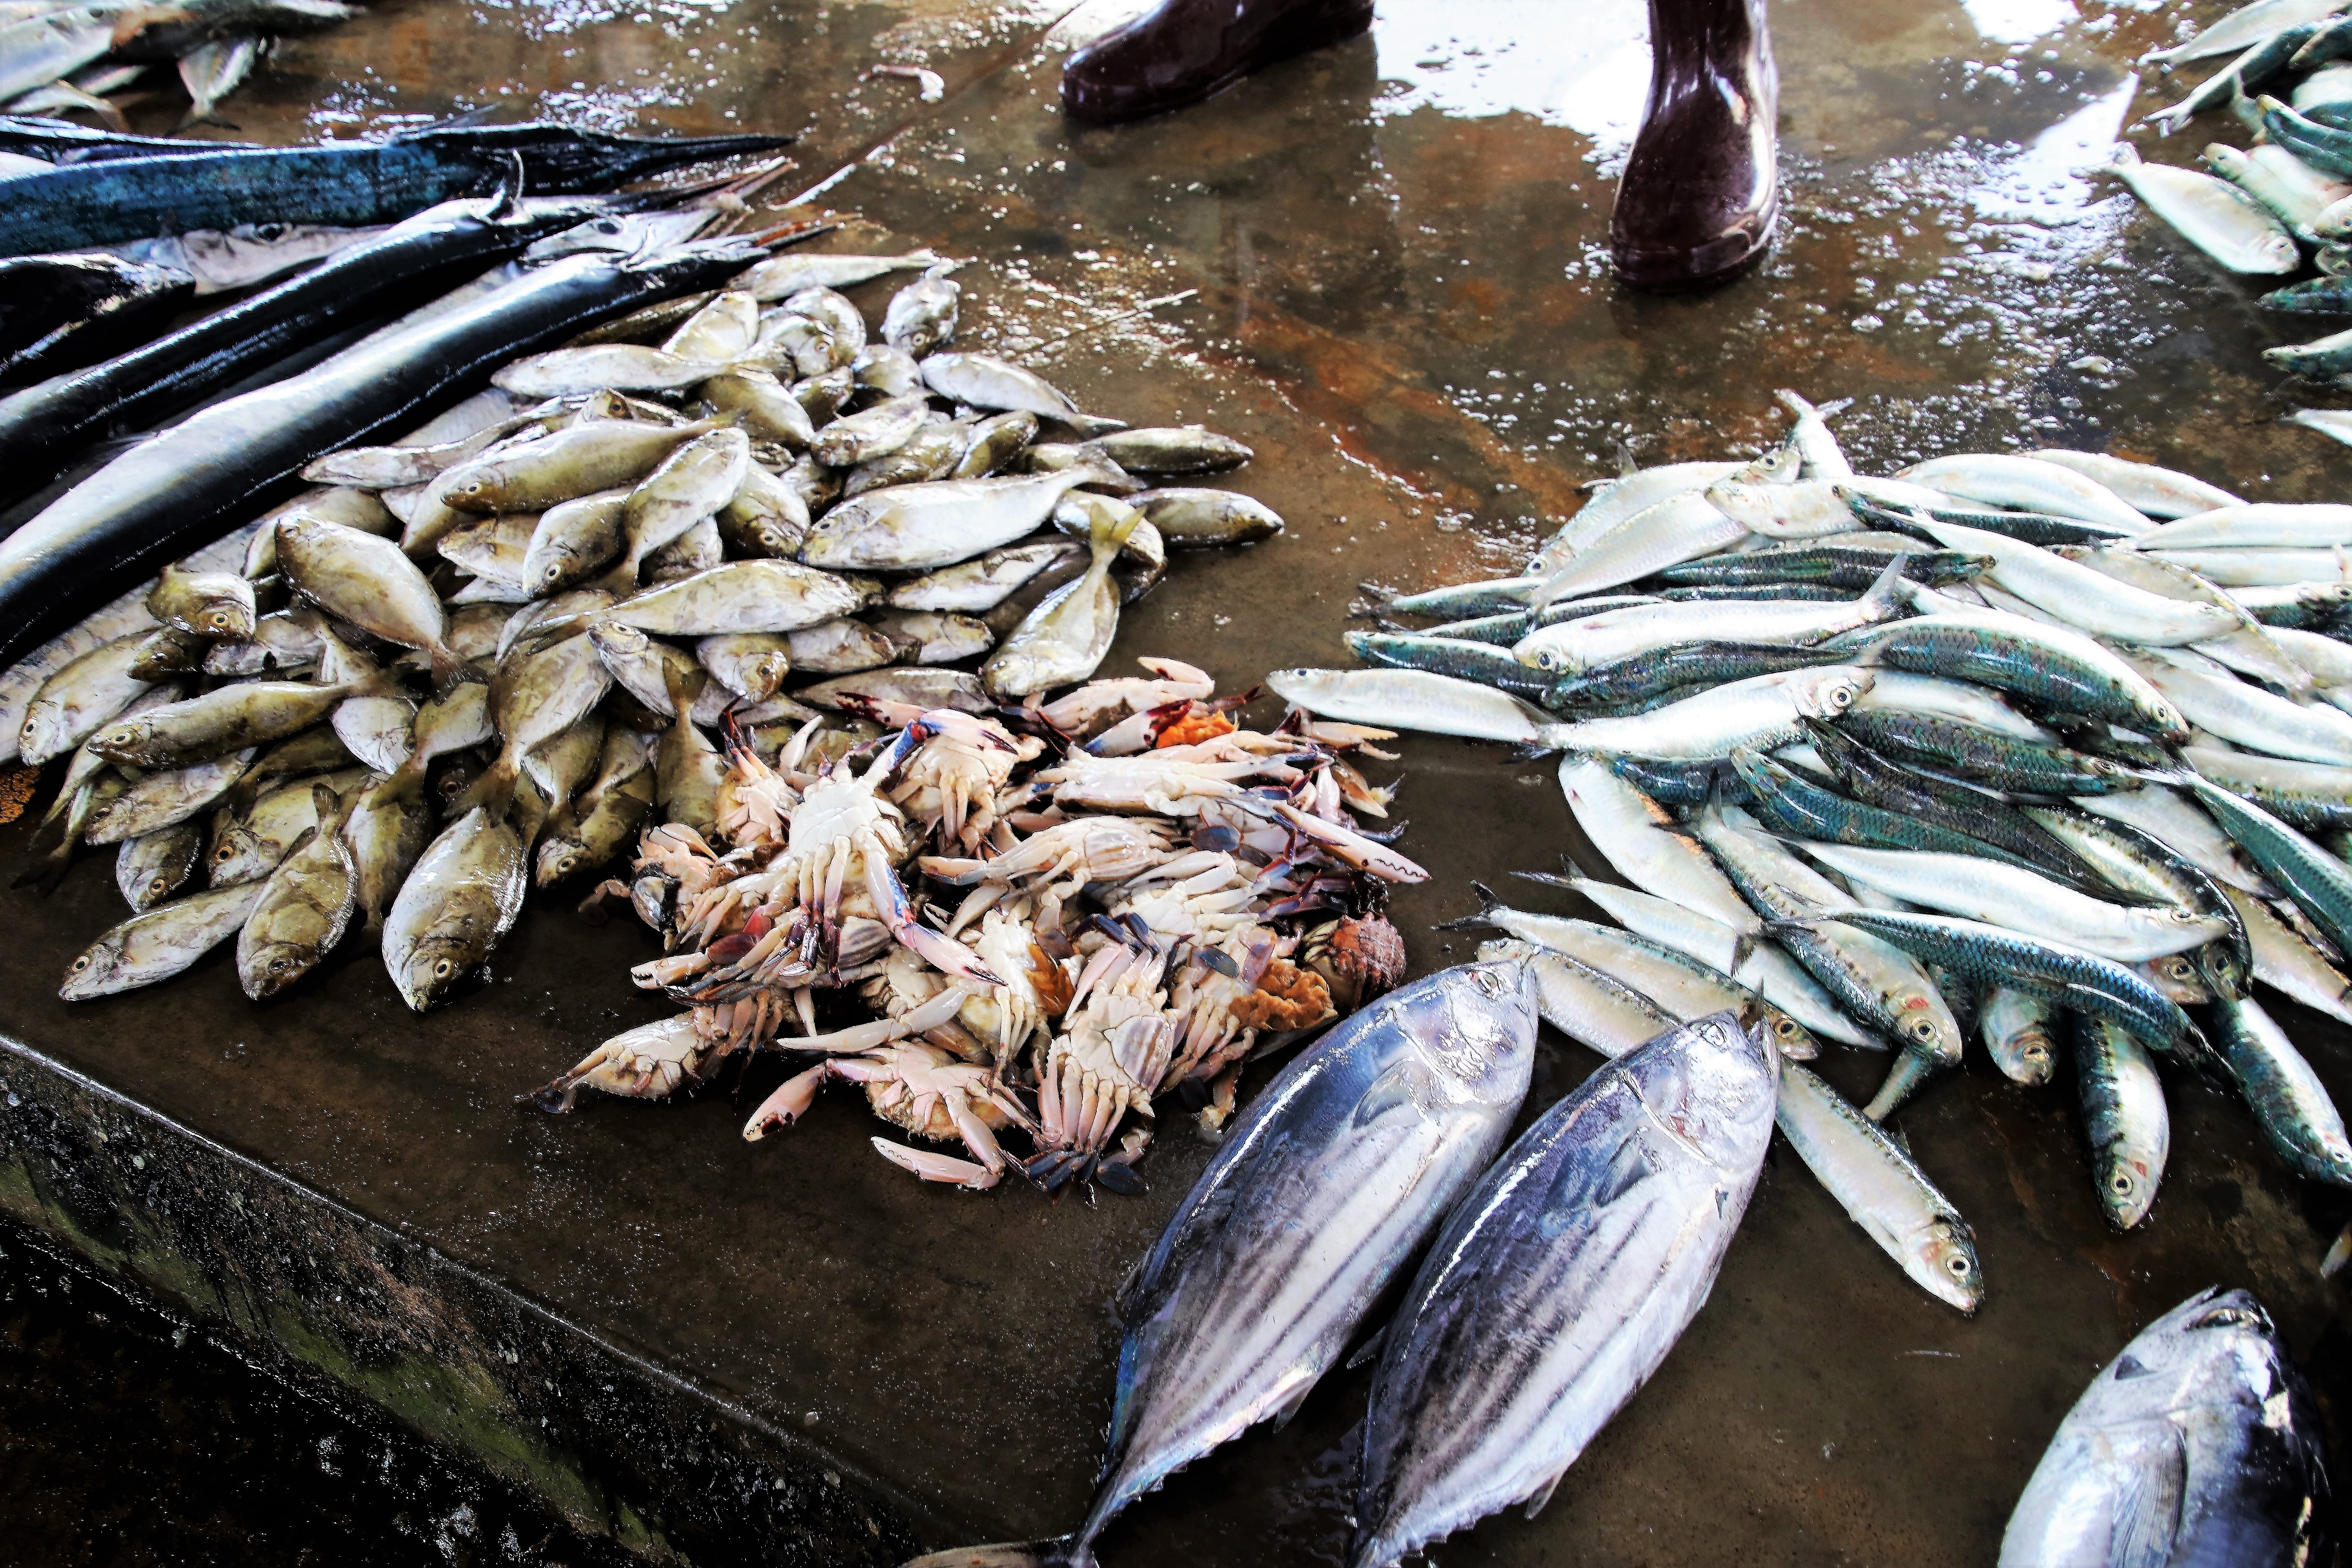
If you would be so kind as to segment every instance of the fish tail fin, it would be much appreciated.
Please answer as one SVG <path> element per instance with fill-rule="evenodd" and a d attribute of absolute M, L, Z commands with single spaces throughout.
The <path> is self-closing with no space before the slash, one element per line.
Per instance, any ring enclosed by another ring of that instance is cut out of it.
<path fill-rule="evenodd" d="M 1898 553 L 1893 557 L 1874 584 L 1863 596 L 1861 603 L 1877 619 L 1886 619 L 1908 605 L 1908 596 L 1901 586 L 1906 579 L 1906 569 L 1912 557 L 1907 553 Z"/>
<path fill-rule="evenodd" d="M 1473 880 L 1471 885 L 1482 906 L 1475 914 L 1460 917 L 1453 921 L 1435 924 L 1433 929 L 1440 931 L 1463 931 L 1497 928 L 1494 917 L 1496 911 L 1506 907 L 1502 900 L 1483 883 Z"/>
<path fill-rule="evenodd" d="M 1143 519 L 1140 510 L 1120 504 L 1116 510 L 1110 505 L 1090 504 L 1089 542 L 1096 566 L 1107 569 L 1107 564 L 1125 545 Z M 1108 501 L 1111 498 L 1092 498 L 1095 502 Z"/>
<path fill-rule="evenodd" d="M 429 661 L 432 683 L 436 695 L 445 694 L 456 686 L 464 676 L 467 667 L 463 658 L 445 643 L 437 642 L 429 646 L 425 650 Z"/>
<path fill-rule="evenodd" d="M 1090 1544 L 1068 1536 L 1045 1541 L 1000 1543 L 953 1549 L 927 1554 L 908 1561 L 901 1568 L 1096 1568 Z"/>
<path fill-rule="evenodd" d="M 174 135 L 198 126 L 213 126 L 235 132 L 241 131 L 241 126 L 220 114 L 215 107 L 211 106 L 193 107 L 173 127 Z"/>
<path fill-rule="evenodd" d="M 1127 422 L 1111 417 L 1075 412 L 1058 416 L 1063 422 L 1070 425 L 1089 439 L 1111 432 L 1129 428 Z"/>
<path fill-rule="evenodd" d="M 494 817 L 503 817 L 509 806 L 520 778 L 518 764 L 502 752 L 449 807 L 447 815 L 453 821 L 478 808 L 487 809 Z"/>

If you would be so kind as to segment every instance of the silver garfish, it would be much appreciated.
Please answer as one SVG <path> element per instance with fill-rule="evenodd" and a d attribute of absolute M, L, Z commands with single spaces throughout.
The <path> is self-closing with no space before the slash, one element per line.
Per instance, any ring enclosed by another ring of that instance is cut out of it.
<path fill-rule="evenodd" d="M 1531 1078 L 1537 1002 L 1528 966 L 1515 961 L 1459 965 L 1404 987 L 1347 1019 L 1291 1062 L 1245 1110 L 1118 1300 L 1126 1325 L 1103 1484 L 1080 1530 L 1055 1542 L 940 1553 L 908 1566 L 1091 1565 L 1093 1542 L 1114 1515 L 1174 1472 L 1256 1424 L 1291 1412 L 1341 1355 L 1363 1316 L 1500 1149 Z M 1769 1090 L 1769 1065 L 1755 1068 Z"/>
<path fill-rule="evenodd" d="M 1757 1181 L 1774 1123 L 1778 1057 L 1764 1040 L 1720 1015 L 1653 1039 L 1595 1073 L 1538 1120 L 1453 1214 L 1390 1326 L 1370 1401 L 1349 1568 L 1388 1568 L 1422 1547 L 1515 1502 L 1539 1507 L 1589 1443 L 1657 1368 L 1705 1301 Z"/>

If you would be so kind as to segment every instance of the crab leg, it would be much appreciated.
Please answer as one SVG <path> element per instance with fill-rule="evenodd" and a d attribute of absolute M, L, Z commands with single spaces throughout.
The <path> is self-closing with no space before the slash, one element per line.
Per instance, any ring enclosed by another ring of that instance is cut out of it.
<path fill-rule="evenodd" d="M 771 1128 L 791 1127 L 811 1109 L 819 1091 L 830 1078 L 847 1075 L 839 1072 L 839 1064 L 827 1060 L 785 1081 L 756 1108 L 741 1132 L 746 1141 L 760 1141 Z"/>
<path fill-rule="evenodd" d="M 1001 1174 L 1002 1163 L 993 1168 L 931 1152 L 920 1151 L 875 1136 L 871 1141 L 877 1152 L 893 1163 L 928 1181 L 953 1184 L 972 1190 L 985 1190 L 995 1186 Z"/>
<path fill-rule="evenodd" d="M 980 962 L 972 951 L 919 922 L 896 874 L 877 855 L 866 856 L 866 880 L 872 900 L 895 938 L 940 971 L 988 986 L 1003 987 L 1006 983 Z"/>
<path fill-rule="evenodd" d="M 1265 803 L 1299 833 L 1349 865 L 1391 882 L 1417 883 L 1427 881 L 1429 873 L 1414 862 L 1350 831 L 1301 811 L 1286 802 Z"/>

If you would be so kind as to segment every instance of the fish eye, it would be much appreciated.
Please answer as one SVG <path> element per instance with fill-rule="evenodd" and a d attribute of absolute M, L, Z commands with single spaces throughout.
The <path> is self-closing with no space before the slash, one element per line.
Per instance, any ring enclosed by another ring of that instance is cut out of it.
<path fill-rule="evenodd" d="M 436 979 L 446 979 L 454 972 L 455 966 L 449 959 L 445 958 L 436 961 L 433 971 Z"/>
<path fill-rule="evenodd" d="M 1932 1020 L 1922 1018 L 1914 1021 L 1909 1027 L 1909 1031 L 1914 1038 L 1925 1042 L 1932 1041 L 1936 1036 L 1936 1030 Z"/>
<path fill-rule="evenodd" d="M 168 883 L 165 878 L 159 876 L 151 879 L 148 888 L 151 893 L 159 893 L 168 890 Z"/>
<path fill-rule="evenodd" d="M 2110 1186 L 2118 1195 L 2128 1195 L 2133 1190 L 2135 1184 L 2129 1173 L 2119 1173 L 2111 1180 Z"/>
<path fill-rule="evenodd" d="M 1955 1254 L 1947 1260 L 1947 1268 L 1957 1278 L 1965 1278 L 1972 1271 L 1969 1261 L 1965 1255 Z"/>
<path fill-rule="evenodd" d="M 89 954 L 86 953 L 76 958 L 69 967 L 69 973 L 79 973 L 86 971 L 91 966 L 93 960 Z"/>

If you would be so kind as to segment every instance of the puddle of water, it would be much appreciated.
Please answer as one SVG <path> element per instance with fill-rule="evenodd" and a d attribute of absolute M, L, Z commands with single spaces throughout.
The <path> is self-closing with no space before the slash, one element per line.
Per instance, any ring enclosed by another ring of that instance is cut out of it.
<path fill-rule="evenodd" d="M 2072 0 L 1960 0 L 1969 18 L 1980 37 L 1987 41 L 2015 44 L 2030 42 L 2081 19 Z"/>
<path fill-rule="evenodd" d="M 1621 162 L 1639 124 L 1651 74 L 1644 0 L 1597 0 L 1577 6 L 1572 32 L 1530 31 L 1525 0 L 1391 0 L 1378 8 L 1373 32 L 1383 93 L 1372 105 L 1381 119 L 1429 108 L 1449 117 L 1469 120 L 1514 113 L 1582 133 L 1596 143 L 1589 155 L 1603 163 Z"/>

